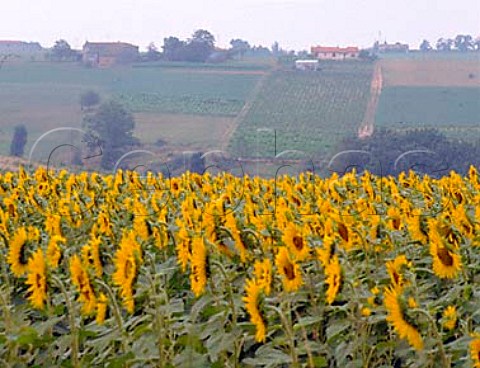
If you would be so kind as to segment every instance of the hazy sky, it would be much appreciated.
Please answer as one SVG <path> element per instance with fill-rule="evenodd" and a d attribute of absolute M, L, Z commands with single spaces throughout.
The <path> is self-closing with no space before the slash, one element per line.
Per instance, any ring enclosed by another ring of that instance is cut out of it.
<path fill-rule="evenodd" d="M 44 47 L 50 47 L 58 38 L 64 38 L 74 47 L 81 47 L 85 41 L 125 41 L 135 43 L 144 49 L 152 40 L 159 48 L 163 43 L 163 38 L 172 35 L 186 40 L 196 29 L 203 28 L 213 33 L 219 46 L 227 46 L 231 38 L 243 38 L 254 44 L 261 44 L 268 47 L 276 40 L 286 49 L 308 49 L 313 44 L 346 46 L 350 45 L 371 46 L 376 39 L 391 41 L 409 42 L 415 49 L 424 37 L 434 42 L 440 37 L 453 37 L 460 33 L 468 33 L 476 37 L 480 36 L 480 0 L 229 0 L 222 1 L 204 0 L 74 0 L 0 0 L 0 39 L 15 39 L 40 42 Z"/>

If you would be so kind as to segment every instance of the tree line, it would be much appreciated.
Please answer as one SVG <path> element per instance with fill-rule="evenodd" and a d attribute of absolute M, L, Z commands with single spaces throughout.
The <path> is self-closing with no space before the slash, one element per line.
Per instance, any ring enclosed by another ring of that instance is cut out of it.
<path fill-rule="evenodd" d="M 390 176 L 395 176 L 404 171 L 413 170 L 420 173 L 424 173 L 434 177 L 440 177 L 448 174 L 452 170 L 462 175 L 467 175 L 470 165 L 480 168 L 480 140 L 473 142 L 468 142 L 461 140 L 450 139 L 437 129 L 431 128 L 419 128 L 410 130 L 406 132 L 401 132 L 384 128 L 379 128 L 369 137 L 363 140 L 356 137 L 348 137 L 343 140 L 338 149 L 339 155 L 333 160 L 331 169 L 341 174 L 350 171 L 353 167 L 357 167 L 357 172 L 367 170 L 377 175 Z"/>
<path fill-rule="evenodd" d="M 425 39 L 422 42 L 418 48 L 422 51 L 430 51 L 434 49 L 434 48 L 439 51 L 459 51 L 463 52 L 472 51 L 480 51 L 480 38 L 474 39 L 471 35 L 465 34 L 460 34 L 453 38 L 439 38 L 433 46 L 432 46 L 431 42 Z"/>

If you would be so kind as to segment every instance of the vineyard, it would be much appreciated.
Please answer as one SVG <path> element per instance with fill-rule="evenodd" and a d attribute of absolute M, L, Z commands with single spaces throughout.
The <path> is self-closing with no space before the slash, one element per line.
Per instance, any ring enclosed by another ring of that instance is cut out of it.
<path fill-rule="evenodd" d="M 364 116 L 368 101 L 373 70 L 372 64 L 351 62 L 347 63 L 323 62 L 321 72 L 276 71 L 269 77 L 245 118 L 241 121 L 230 143 L 230 152 L 243 156 L 274 157 L 275 147 L 277 153 L 287 150 L 299 150 L 311 155 L 323 156 L 335 147 L 336 143 L 348 133 L 355 134 Z M 275 146 L 272 131 L 276 131 L 276 148 Z M 268 128 L 267 132 L 257 131 L 263 128 Z"/>
<path fill-rule="evenodd" d="M 254 177 L 235 177 L 225 173 L 216 176 L 185 173 L 182 177 L 167 178 L 149 173 L 142 177 L 135 172 L 119 171 L 112 175 L 39 170 L 0 173 L 0 362 L 5 367 L 43 366 L 56 367 L 301 367 L 480 367 L 480 179 L 474 166 L 465 178 L 454 173 L 437 180 L 410 172 L 386 178 L 354 173 L 322 179 L 311 174 L 278 177 L 276 181 Z"/>

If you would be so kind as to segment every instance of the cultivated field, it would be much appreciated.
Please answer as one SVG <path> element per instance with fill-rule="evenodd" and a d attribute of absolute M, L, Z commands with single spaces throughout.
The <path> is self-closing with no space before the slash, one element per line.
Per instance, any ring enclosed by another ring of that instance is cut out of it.
<path fill-rule="evenodd" d="M 192 144 L 198 147 L 198 142 L 208 140 L 207 148 L 212 146 L 212 139 L 223 134 L 225 129 L 218 122 L 228 122 L 240 112 L 251 91 L 270 65 L 261 63 L 255 69 L 255 64 L 243 63 L 212 66 L 164 64 L 144 65 L 125 68 L 97 69 L 88 69 L 78 65 L 62 63 L 21 63 L 11 64 L 5 63 L 0 71 L 0 154 L 7 154 L 15 124 L 23 123 L 27 126 L 29 137 L 27 152 L 36 138 L 49 129 L 66 126 L 80 127 L 82 118 L 79 102 L 80 94 L 90 89 L 98 92 L 102 99 L 114 98 L 125 104 L 138 118 L 137 130 L 139 135 L 146 137 L 144 123 L 155 131 L 148 141 L 160 138 L 168 141 L 173 136 L 175 145 L 181 139 L 192 137 L 192 141 L 182 141 L 184 145 Z M 186 115 L 192 116 L 189 135 L 184 133 Z M 161 122 L 159 127 L 152 127 L 152 121 L 171 122 L 167 129 Z M 213 116 L 211 124 L 207 122 L 209 116 Z M 196 127 L 195 121 L 203 122 Z M 199 140 L 196 134 L 204 137 Z M 206 138 L 210 134 L 212 138 Z"/>
<path fill-rule="evenodd" d="M 444 86 L 449 87 L 480 87 L 480 60 L 472 60 L 444 59 L 440 60 L 418 59 L 385 59 L 378 62 L 383 72 L 384 87 L 397 86 L 403 86 L 440 87 Z"/>
<path fill-rule="evenodd" d="M 372 64 L 353 62 L 346 63 L 324 62 L 321 72 L 306 72 L 281 70 L 273 72 L 267 79 L 249 111 L 239 124 L 231 140 L 230 149 L 232 153 L 241 156 L 271 157 L 285 150 L 300 150 L 312 155 L 323 157 L 346 134 L 355 133 L 364 117 L 370 93 L 370 86 L 373 70 Z M 277 131 L 275 148 L 275 135 L 273 130 Z M 263 128 L 269 128 L 265 131 L 257 131 Z"/>
<path fill-rule="evenodd" d="M 418 127 L 431 127 L 438 128 L 450 138 L 469 140 L 477 140 L 480 136 L 480 54 L 476 53 L 426 54 L 414 53 L 410 56 L 382 59 L 378 63 L 382 70 L 383 86 L 376 115 L 376 125 L 400 130 Z"/>

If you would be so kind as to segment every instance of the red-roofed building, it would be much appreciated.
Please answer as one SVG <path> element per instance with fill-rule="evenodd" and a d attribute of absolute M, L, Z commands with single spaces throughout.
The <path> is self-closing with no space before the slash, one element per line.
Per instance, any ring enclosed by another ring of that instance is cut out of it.
<path fill-rule="evenodd" d="M 311 52 L 314 57 L 321 60 L 354 60 L 359 58 L 360 51 L 358 47 L 347 47 L 343 48 L 339 47 L 333 47 L 313 46 L 311 48 Z"/>
<path fill-rule="evenodd" d="M 114 65 L 131 63 L 137 61 L 139 57 L 139 47 L 127 43 L 119 42 L 106 42 L 98 43 L 86 42 L 83 48 L 83 55 L 82 59 L 84 64 L 87 65 L 97 67 L 108 67 Z"/>

